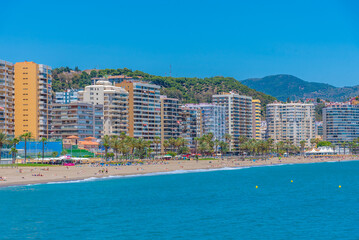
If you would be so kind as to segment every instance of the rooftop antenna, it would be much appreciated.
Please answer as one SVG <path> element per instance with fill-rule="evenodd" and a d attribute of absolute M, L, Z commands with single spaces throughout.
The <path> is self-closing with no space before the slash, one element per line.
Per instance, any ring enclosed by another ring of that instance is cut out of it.
<path fill-rule="evenodd" d="M 170 66 L 169 75 L 171 78 L 171 72 L 172 74 L 171 69 L 171 63 Z"/>

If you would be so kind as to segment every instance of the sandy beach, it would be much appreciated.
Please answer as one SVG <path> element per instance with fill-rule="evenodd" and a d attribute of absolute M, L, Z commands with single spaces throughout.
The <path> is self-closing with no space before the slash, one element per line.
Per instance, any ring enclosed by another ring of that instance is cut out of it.
<path fill-rule="evenodd" d="M 145 161 L 144 164 L 135 164 L 127 166 L 101 166 L 97 164 L 91 164 L 71 166 L 70 167 L 62 166 L 40 167 L 0 167 L 0 177 L 6 180 L 0 182 L 0 187 L 19 185 L 24 185 L 42 183 L 64 181 L 79 180 L 94 177 L 99 178 L 111 176 L 126 175 L 132 175 L 145 174 L 159 172 L 168 172 L 178 170 L 212 169 L 230 167 L 242 167 L 266 165 L 287 164 L 313 163 L 318 162 L 346 161 L 353 160 L 359 160 L 358 156 L 348 155 L 343 156 L 338 156 L 304 157 L 270 158 L 264 160 L 258 159 L 254 161 L 249 159 L 244 160 L 238 157 L 233 157 L 225 159 L 213 160 L 185 161 L 181 160 L 159 161 Z"/>

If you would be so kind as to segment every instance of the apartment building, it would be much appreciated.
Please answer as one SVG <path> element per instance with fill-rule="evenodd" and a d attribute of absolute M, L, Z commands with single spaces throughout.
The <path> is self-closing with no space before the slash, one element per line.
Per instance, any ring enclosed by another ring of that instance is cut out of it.
<path fill-rule="evenodd" d="M 67 89 L 65 92 L 55 92 L 55 97 L 54 102 L 57 104 L 67 104 L 72 103 L 78 101 L 78 90 Z"/>
<path fill-rule="evenodd" d="M 91 78 L 91 81 L 93 85 L 98 81 L 108 81 L 112 83 L 114 85 L 120 83 L 125 80 L 130 81 L 136 80 L 132 77 L 131 77 L 124 75 L 115 75 L 113 76 L 109 76 L 101 77 Z"/>
<path fill-rule="evenodd" d="M 195 109 L 199 111 L 201 118 L 201 135 L 212 133 L 213 135 L 213 140 L 225 141 L 224 137 L 226 132 L 226 110 L 224 106 L 221 106 L 213 104 L 203 103 L 199 103 L 201 104 L 186 104 L 185 107 L 191 109 Z"/>
<path fill-rule="evenodd" d="M 128 116 L 129 122 L 129 126 L 128 130 L 129 136 L 137 138 L 144 138 L 142 139 L 153 141 L 155 137 L 161 137 L 161 112 L 160 91 L 160 86 L 159 86 L 145 82 L 137 81 L 131 81 L 125 80 L 120 83 L 116 84 L 116 86 L 124 88 L 129 94 L 129 101 L 128 99 L 129 107 L 129 112 Z M 152 144 L 152 148 L 156 145 Z"/>
<path fill-rule="evenodd" d="M 164 141 L 169 139 L 172 138 L 176 139 L 180 137 L 180 117 L 179 113 L 180 111 L 179 104 L 179 100 L 174 98 L 169 98 L 165 96 L 160 96 L 161 106 L 161 152 L 164 153 L 164 149 L 163 145 Z"/>
<path fill-rule="evenodd" d="M 79 100 L 85 102 L 103 106 L 103 135 L 119 135 L 123 132 L 128 133 L 128 105 L 129 97 L 128 92 L 124 89 L 120 87 L 113 86 L 110 82 L 106 81 L 99 81 L 94 85 L 86 86 L 84 90 L 78 92 L 78 96 Z"/>
<path fill-rule="evenodd" d="M 252 138 L 257 139 L 255 140 L 260 140 L 262 139 L 261 134 L 261 101 L 258 99 L 253 99 L 252 102 Z"/>
<path fill-rule="evenodd" d="M 8 135 L 14 135 L 14 103 L 14 65 L 11 63 L 0 59 L 0 128 L 2 132 Z"/>
<path fill-rule="evenodd" d="M 195 152 L 196 144 L 195 138 L 203 136 L 202 135 L 202 119 L 200 109 L 190 108 L 187 107 L 183 105 L 181 106 L 180 107 L 179 117 L 180 127 L 180 136 L 188 141 L 188 146 L 191 150 L 191 152 Z"/>
<path fill-rule="evenodd" d="M 288 140 L 299 147 L 301 140 L 307 141 L 307 146 L 311 145 L 309 140 L 315 137 L 315 120 L 314 105 L 311 103 L 273 103 L 267 105 L 267 113 L 266 117 L 267 121 L 267 137 L 272 138 L 275 142 Z"/>
<path fill-rule="evenodd" d="M 330 106 L 323 108 L 323 139 L 332 143 L 338 145 L 342 142 L 348 142 L 353 140 L 359 137 L 359 105 L 345 104 L 335 104 Z"/>
<path fill-rule="evenodd" d="M 252 97 L 247 96 L 243 96 L 233 92 L 228 93 L 223 93 L 212 96 L 212 102 L 217 105 L 225 107 L 226 115 L 226 133 L 231 134 L 231 141 L 229 145 L 229 149 L 233 152 L 239 150 L 239 137 L 242 136 L 249 138 L 252 138 Z"/>
<path fill-rule="evenodd" d="M 88 137 L 93 137 L 97 139 L 101 139 L 103 128 L 103 105 L 95 105 L 91 103 L 79 102 L 73 102 L 75 103 L 61 104 L 54 104 L 52 110 L 52 138 L 63 139 L 73 135 L 79 137 L 79 140 L 82 140 Z"/>
<path fill-rule="evenodd" d="M 52 89 L 52 68 L 48 66 L 25 61 L 26 62 L 18 62 L 14 64 L 15 76 L 15 92 L 14 96 L 15 100 L 15 136 L 19 136 L 27 132 L 31 132 L 33 138 L 38 139 L 43 137 L 50 138 L 51 125 Z"/>

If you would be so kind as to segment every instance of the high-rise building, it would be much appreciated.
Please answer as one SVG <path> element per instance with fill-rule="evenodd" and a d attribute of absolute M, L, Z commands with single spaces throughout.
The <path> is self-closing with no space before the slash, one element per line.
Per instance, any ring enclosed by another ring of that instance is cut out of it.
<path fill-rule="evenodd" d="M 142 139 L 153 141 L 156 136 L 160 137 L 161 133 L 161 114 L 160 91 L 159 92 L 160 86 L 152 84 L 146 82 L 136 81 L 129 81 L 125 80 L 120 83 L 116 84 L 116 86 L 123 87 L 129 94 L 129 136 L 137 138 L 144 138 Z M 153 147 L 156 144 L 152 144 Z"/>
<path fill-rule="evenodd" d="M 164 141 L 169 139 L 172 138 L 176 139 L 180 137 L 180 118 L 179 111 L 180 113 L 179 104 L 179 100 L 174 98 L 168 98 L 165 96 L 160 96 L 161 106 L 161 151 L 163 154 L 164 150 L 164 149 L 163 145 Z"/>
<path fill-rule="evenodd" d="M 73 135 L 79 137 L 80 141 L 88 137 L 93 137 L 99 139 L 101 138 L 103 129 L 103 105 L 93 105 L 92 103 L 78 102 L 66 104 L 53 104 L 52 113 L 52 137 L 57 138 L 63 139 Z"/>
<path fill-rule="evenodd" d="M 312 103 L 308 104 L 304 103 L 273 103 L 267 105 L 267 113 L 266 117 L 267 123 L 267 137 L 272 138 L 275 142 L 288 140 L 299 147 L 300 141 L 305 140 L 308 146 L 310 144 L 310 140 L 315 137 L 315 119 L 314 106 Z"/>
<path fill-rule="evenodd" d="M 66 104 L 78 101 L 78 91 L 80 90 L 75 90 L 69 89 L 64 92 L 55 92 L 55 103 L 60 104 Z"/>
<path fill-rule="evenodd" d="M 323 136 L 324 140 L 332 143 L 338 145 L 342 142 L 346 142 L 351 141 L 359 137 L 359 105 L 343 104 L 336 104 L 323 108 Z"/>
<path fill-rule="evenodd" d="M 14 78 L 14 65 L 11 63 L 0 59 L 0 128 L 2 132 L 8 135 L 14 135 Z"/>
<path fill-rule="evenodd" d="M 212 133 L 213 135 L 213 139 L 216 140 L 223 141 L 226 139 L 224 138 L 226 131 L 226 113 L 225 108 L 226 107 L 213 104 L 203 103 L 199 103 L 201 104 L 186 104 L 185 107 L 188 108 L 193 109 L 197 109 L 199 112 L 201 116 L 201 135 Z"/>
<path fill-rule="evenodd" d="M 79 97 L 78 95 L 79 100 L 85 102 L 103 106 L 103 135 L 120 135 L 122 132 L 127 133 L 128 131 L 128 92 L 124 89 L 120 87 L 113 86 L 110 82 L 106 81 L 99 81 L 94 85 L 86 86 L 84 91 L 78 91 Z"/>
<path fill-rule="evenodd" d="M 253 138 L 257 140 L 263 139 L 261 137 L 261 101 L 258 99 L 253 99 L 252 102 L 252 138 Z"/>
<path fill-rule="evenodd" d="M 192 152 L 194 152 L 196 145 L 196 143 L 195 138 L 203 136 L 202 135 L 202 120 L 201 113 L 199 109 L 191 108 L 181 105 L 183 106 L 180 106 L 179 118 L 180 124 L 180 136 L 185 139 L 186 139 L 188 143 L 188 147 L 190 148 Z"/>
<path fill-rule="evenodd" d="M 231 138 L 229 149 L 234 152 L 239 150 L 239 137 L 243 136 L 247 138 L 252 138 L 252 97 L 239 95 L 233 92 L 228 93 L 223 93 L 212 96 L 212 100 L 214 104 L 226 107 L 225 108 L 226 114 L 226 133 L 230 134 Z"/>
<path fill-rule="evenodd" d="M 31 132 L 33 138 L 38 139 L 43 137 L 50 138 L 51 124 L 52 88 L 52 77 L 51 75 L 52 71 L 51 67 L 41 64 L 37 64 L 33 62 L 23 62 L 15 63 L 15 132 L 15 136 L 19 136 L 27 132 Z"/>

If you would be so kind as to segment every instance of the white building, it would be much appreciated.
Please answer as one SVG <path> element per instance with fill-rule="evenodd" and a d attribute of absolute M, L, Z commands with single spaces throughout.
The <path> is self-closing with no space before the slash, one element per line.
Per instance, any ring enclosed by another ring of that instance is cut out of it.
<path fill-rule="evenodd" d="M 298 146 L 302 140 L 306 141 L 308 147 L 310 144 L 310 140 L 315 137 L 315 120 L 314 105 L 311 103 L 273 103 L 267 105 L 267 114 L 266 118 L 267 122 L 267 137 L 272 139 L 276 142 L 289 140 L 294 144 Z"/>
<path fill-rule="evenodd" d="M 224 93 L 212 96 L 212 100 L 214 104 L 225 107 L 226 117 L 226 133 L 230 134 L 232 138 L 230 146 L 230 151 L 238 151 L 239 147 L 239 137 L 242 136 L 249 138 L 252 138 L 252 97 L 239 95 L 233 92 L 228 93 Z"/>
<path fill-rule="evenodd" d="M 82 101 L 92 103 L 96 105 L 103 105 L 103 131 L 104 135 L 118 135 L 123 132 L 128 133 L 128 92 L 120 87 L 113 86 L 110 82 L 106 81 L 99 81 L 94 85 L 86 86 L 84 91 L 79 91 L 79 100 Z"/>
<path fill-rule="evenodd" d="M 210 133 L 213 133 L 213 138 L 214 140 L 225 141 L 224 136 L 226 132 L 226 113 L 225 108 L 226 107 L 213 104 L 203 103 L 199 103 L 201 104 L 189 104 L 183 105 L 187 108 L 194 109 L 198 109 L 201 116 L 201 133 L 202 135 Z"/>

